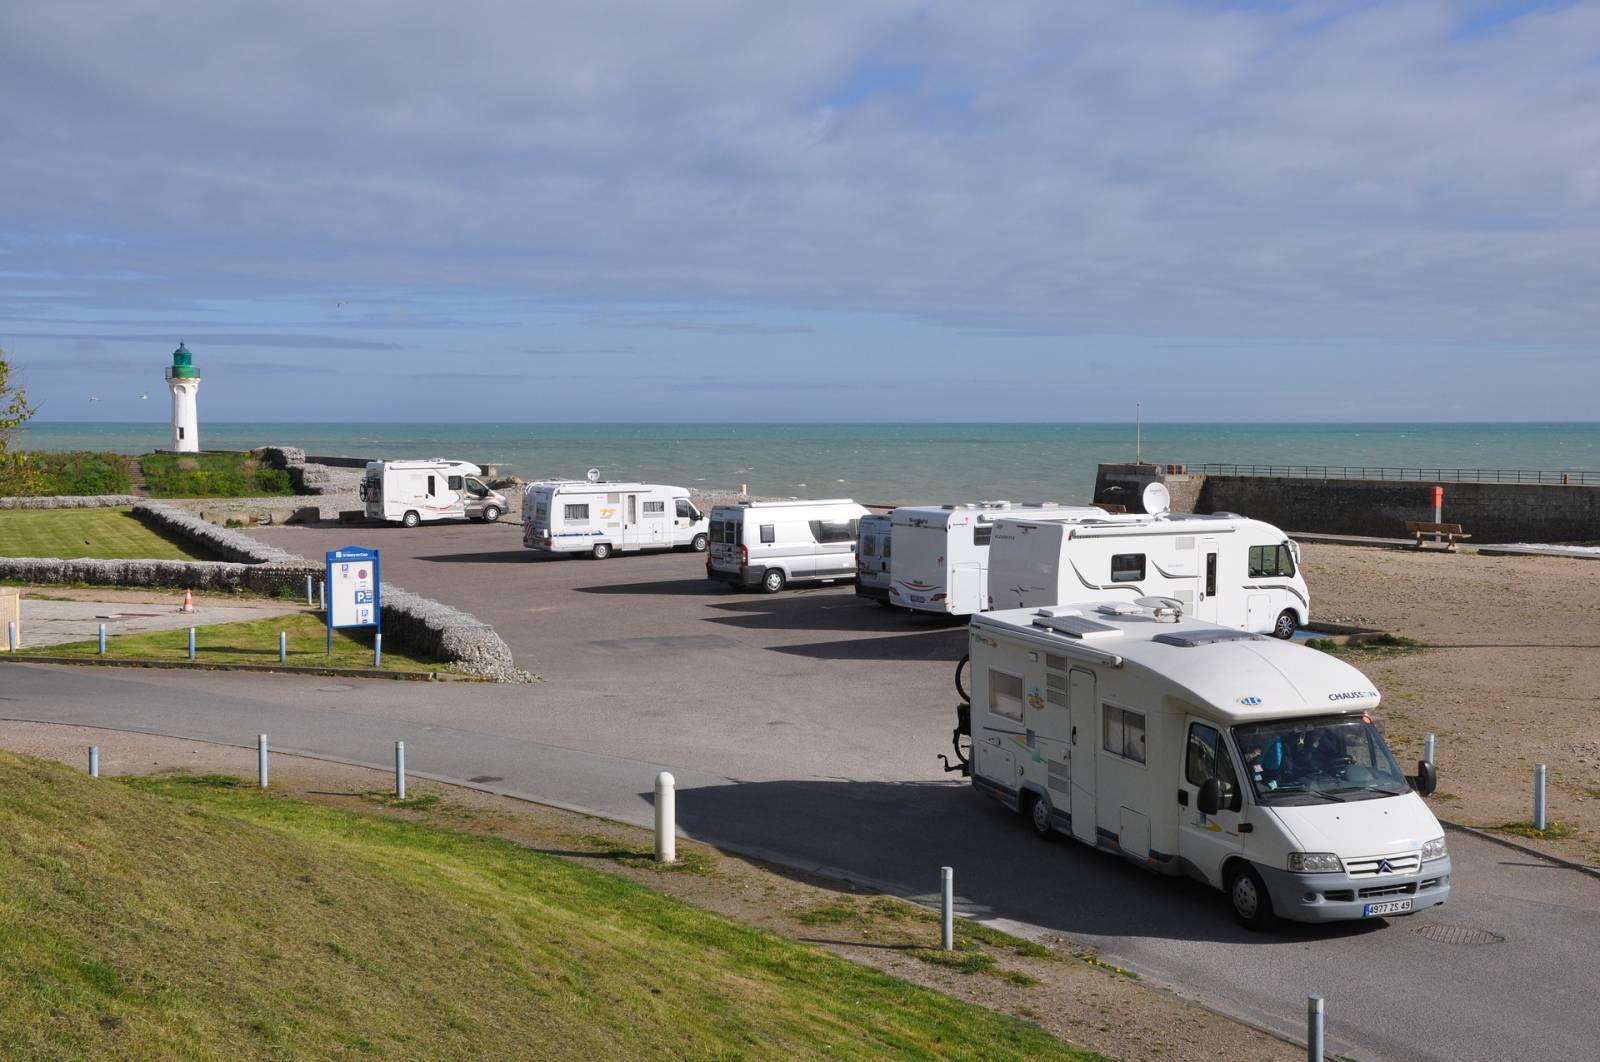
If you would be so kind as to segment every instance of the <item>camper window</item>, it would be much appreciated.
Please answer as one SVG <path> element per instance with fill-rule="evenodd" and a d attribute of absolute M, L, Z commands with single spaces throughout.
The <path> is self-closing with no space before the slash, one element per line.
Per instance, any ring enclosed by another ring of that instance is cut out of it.
<path fill-rule="evenodd" d="M 858 536 L 857 520 L 839 521 L 812 520 L 809 525 L 815 541 L 821 543 L 855 542 Z"/>
<path fill-rule="evenodd" d="M 458 491 L 464 489 L 464 479 L 460 476 L 449 476 L 447 479 L 447 485 L 449 489 Z"/>
<path fill-rule="evenodd" d="M 991 669 L 988 671 L 989 689 L 989 706 L 992 713 L 1021 721 L 1024 691 L 1023 678 Z"/>
<path fill-rule="evenodd" d="M 1216 729 L 1200 723 L 1191 723 L 1186 756 L 1186 781 L 1197 788 L 1213 777 L 1220 778 L 1226 785 L 1237 789 L 1236 778 L 1227 749 Z"/>
<path fill-rule="evenodd" d="M 700 514 L 693 506 L 688 499 L 679 498 L 675 500 L 676 508 L 676 516 L 683 519 L 696 520 L 700 519 Z"/>
<path fill-rule="evenodd" d="M 983 524 L 973 526 L 973 541 L 975 546 L 987 546 L 991 544 L 992 530 L 992 525 Z"/>
<path fill-rule="evenodd" d="M 1146 558 L 1144 554 L 1125 554 L 1121 555 L 1113 555 L 1111 559 L 1111 582 L 1136 582 L 1144 580 L 1146 572 Z"/>
<path fill-rule="evenodd" d="M 1115 755 L 1142 764 L 1146 762 L 1146 744 L 1145 719 L 1144 714 L 1106 704 L 1103 708 L 1103 749 Z"/>
<path fill-rule="evenodd" d="M 665 512 L 665 501 L 647 501 L 643 502 L 643 511 L 645 516 L 664 516 Z"/>
<path fill-rule="evenodd" d="M 589 518 L 589 507 L 587 503 L 579 504 L 565 504 L 564 509 L 564 520 L 569 521 L 587 522 Z"/>
<path fill-rule="evenodd" d="M 876 536 L 872 535 L 867 535 L 862 538 L 859 545 L 860 551 L 863 557 L 876 557 Z"/>
<path fill-rule="evenodd" d="M 427 485 L 426 494 L 433 497 L 436 493 L 436 477 L 432 475 L 427 475 Z"/>
<path fill-rule="evenodd" d="M 759 526 L 759 534 L 760 542 L 764 544 L 770 544 L 775 542 L 775 525 L 769 524 Z"/>
<path fill-rule="evenodd" d="M 535 502 L 535 521 L 542 526 L 548 518 L 548 506 L 546 502 L 542 501 Z"/>
<path fill-rule="evenodd" d="M 1248 577 L 1253 578 L 1278 577 L 1292 577 L 1296 573 L 1291 548 L 1285 543 L 1275 546 L 1251 546 L 1248 555 Z"/>

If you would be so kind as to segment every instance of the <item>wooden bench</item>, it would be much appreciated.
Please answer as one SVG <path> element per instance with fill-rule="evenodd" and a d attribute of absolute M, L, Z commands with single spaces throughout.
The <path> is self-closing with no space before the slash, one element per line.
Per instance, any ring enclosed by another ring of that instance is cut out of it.
<path fill-rule="evenodd" d="M 1416 538 L 1415 548 L 1423 549 L 1425 537 L 1431 536 L 1433 541 L 1444 543 L 1445 551 L 1456 552 L 1458 542 L 1470 538 L 1470 534 L 1464 533 L 1461 525 L 1453 523 L 1407 522 L 1406 527 L 1409 532 L 1414 534 Z"/>

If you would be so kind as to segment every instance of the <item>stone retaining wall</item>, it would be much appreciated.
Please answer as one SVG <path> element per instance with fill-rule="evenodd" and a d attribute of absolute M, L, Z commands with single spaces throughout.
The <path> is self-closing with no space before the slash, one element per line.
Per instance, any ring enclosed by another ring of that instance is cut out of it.
<path fill-rule="evenodd" d="M 140 497 L 129 495 L 87 495 L 83 496 L 14 496 L 0 497 L 0 510 L 13 509 L 42 509 L 128 507 L 141 501 Z"/>

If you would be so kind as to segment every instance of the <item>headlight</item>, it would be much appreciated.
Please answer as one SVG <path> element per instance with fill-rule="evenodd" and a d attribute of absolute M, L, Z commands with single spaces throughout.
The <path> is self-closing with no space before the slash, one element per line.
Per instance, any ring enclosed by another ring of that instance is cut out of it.
<path fill-rule="evenodd" d="M 1422 861 L 1429 861 L 1444 858 L 1447 854 L 1446 841 L 1443 836 L 1423 843 L 1421 854 Z"/>
<path fill-rule="evenodd" d="M 1338 857 L 1332 853 L 1313 853 L 1293 852 L 1288 855 L 1288 869 L 1293 872 L 1308 873 L 1336 873 L 1342 871 L 1342 865 Z"/>

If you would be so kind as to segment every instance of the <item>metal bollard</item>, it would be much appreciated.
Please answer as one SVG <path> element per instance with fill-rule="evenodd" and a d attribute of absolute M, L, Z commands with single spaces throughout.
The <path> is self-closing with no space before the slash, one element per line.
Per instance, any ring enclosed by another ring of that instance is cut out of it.
<path fill-rule="evenodd" d="M 1423 759 L 1431 763 L 1436 763 L 1435 758 L 1435 735 L 1432 733 L 1428 733 L 1425 738 L 1425 745 Z"/>
<path fill-rule="evenodd" d="M 1544 831 L 1547 825 L 1546 814 L 1546 791 L 1547 771 L 1545 763 L 1538 763 L 1535 768 L 1533 818 L 1534 828 L 1539 831 Z"/>
<path fill-rule="evenodd" d="M 99 750 L 97 746 L 91 746 L 89 749 L 89 773 L 91 777 L 99 777 Z"/>
<path fill-rule="evenodd" d="M 192 661 L 196 659 L 196 628 L 192 627 L 188 631 L 188 658 Z"/>
<path fill-rule="evenodd" d="M 1325 1023 L 1324 998 L 1319 995 L 1309 995 L 1307 1003 L 1307 1062 L 1323 1062 L 1325 1055 Z"/>
<path fill-rule="evenodd" d="M 405 745 L 403 741 L 396 741 L 395 746 L 396 800 L 402 801 L 406 800 L 405 753 Z"/>
<path fill-rule="evenodd" d="M 326 611 L 325 581 L 318 581 L 318 607 Z"/>
<path fill-rule="evenodd" d="M 310 574 L 306 574 L 306 598 L 308 607 L 313 606 L 315 603 L 313 588 L 313 576 Z"/>
<path fill-rule="evenodd" d="M 280 631 L 279 642 L 279 663 L 285 663 L 287 656 L 287 646 L 286 631 Z"/>
<path fill-rule="evenodd" d="M 17 625 L 16 621 L 8 621 L 7 625 L 8 637 L 8 646 L 9 652 L 13 653 L 17 652 L 19 640 Z"/>
<path fill-rule="evenodd" d="M 99 655 L 105 655 L 106 651 L 106 640 L 107 636 L 106 629 L 106 625 L 102 623 L 98 627 L 98 651 Z"/>
<path fill-rule="evenodd" d="M 382 641 L 382 633 L 375 633 L 373 667 L 378 669 L 381 665 Z"/>
<path fill-rule="evenodd" d="M 659 863 L 675 863 L 675 779 L 671 773 L 663 771 L 658 774 L 655 783 L 655 861 Z"/>
<path fill-rule="evenodd" d="M 946 866 L 941 868 L 941 949 L 945 951 L 954 951 L 954 944 L 953 924 L 954 918 L 953 885 L 953 867 Z"/>
<path fill-rule="evenodd" d="M 258 783 L 260 788 L 264 789 L 268 787 L 268 749 L 267 738 L 266 734 L 259 734 L 258 739 Z"/>

